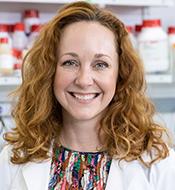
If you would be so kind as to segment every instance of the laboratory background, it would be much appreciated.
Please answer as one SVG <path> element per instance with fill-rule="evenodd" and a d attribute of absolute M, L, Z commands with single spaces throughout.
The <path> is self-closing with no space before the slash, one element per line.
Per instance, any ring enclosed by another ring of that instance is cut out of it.
<path fill-rule="evenodd" d="M 147 86 L 147 94 L 153 101 L 157 111 L 154 118 L 155 120 L 165 126 L 169 131 L 173 140 L 173 144 L 175 144 L 175 0 L 89 0 L 88 2 L 94 3 L 103 8 L 110 10 L 115 14 L 125 23 L 134 47 L 140 55 L 144 63 Z M 32 46 L 35 40 L 39 34 L 40 30 L 45 23 L 54 16 L 57 10 L 63 5 L 75 1 L 67 0 L 0 0 L 0 152 L 4 145 L 3 134 L 12 129 L 15 125 L 11 116 L 11 109 L 16 101 L 8 95 L 21 84 L 21 73 L 22 61 L 25 55 Z"/>

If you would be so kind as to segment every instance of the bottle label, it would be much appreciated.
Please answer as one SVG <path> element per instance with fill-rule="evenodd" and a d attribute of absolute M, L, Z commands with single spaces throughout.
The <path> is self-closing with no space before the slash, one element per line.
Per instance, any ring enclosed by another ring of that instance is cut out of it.
<path fill-rule="evenodd" d="M 145 68 L 146 72 L 166 72 L 169 68 L 169 57 L 168 48 L 168 44 L 167 40 L 156 40 L 154 41 L 141 41 L 140 40 L 138 50 L 139 48 L 139 53 L 143 61 Z"/>
<path fill-rule="evenodd" d="M 0 73 L 3 74 L 11 74 L 13 71 L 13 59 L 12 55 L 8 54 L 3 54 L 1 55 L 0 56 Z"/>

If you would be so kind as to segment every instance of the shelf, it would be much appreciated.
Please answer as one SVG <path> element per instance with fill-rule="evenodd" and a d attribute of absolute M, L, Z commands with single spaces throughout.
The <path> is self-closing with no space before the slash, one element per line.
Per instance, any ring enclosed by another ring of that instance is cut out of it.
<path fill-rule="evenodd" d="M 3 103 L 5 102 L 1 103 L 0 101 L 0 116 L 6 117 L 10 116 L 11 112 L 12 106 L 9 102 L 7 103 Z"/>
<path fill-rule="evenodd" d="M 171 112 L 175 113 L 175 98 L 166 98 L 168 99 L 162 98 L 152 98 L 153 101 L 155 106 L 156 106 L 156 108 L 158 111 L 163 113 L 164 112 L 171 113 L 169 112 L 173 113 Z"/>
<path fill-rule="evenodd" d="M 153 75 L 151 76 L 147 76 L 148 86 L 147 92 L 148 96 L 149 96 L 154 99 L 155 98 L 164 98 L 166 99 L 171 98 L 175 99 L 175 83 L 172 83 L 172 79 L 171 75 L 160 75 L 162 76 L 157 75 Z M 22 81 L 21 80 L 19 77 L 0 77 L 0 91 L 2 92 L 8 90 L 8 91 L 13 90 L 18 86 L 20 85 Z"/>
<path fill-rule="evenodd" d="M 173 76 L 169 74 L 157 74 L 153 75 L 146 75 L 146 80 L 148 84 L 164 84 L 169 83 L 170 85 L 173 81 Z M 17 77 L 13 77 L 14 76 L 10 77 L 0 77 L 0 86 L 16 86 L 21 84 L 21 78 Z"/>
<path fill-rule="evenodd" d="M 146 75 L 146 79 L 147 83 L 151 84 L 152 83 L 162 83 L 160 84 L 165 83 L 172 83 L 173 81 L 173 76 L 170 74 L 153 74 L 155 75 L 151 74 L 153 75 Z"/>
<path fill-rule="evenodd" d="M 0 86 L 17 86 L 21 84 L 21 78 L 17 77 L 0 77 Z"/>
<path fill-rule="evenodd" d="M 145 0 L 147 1 L 143 0 L 116 0 L 115 3 L 116 5 L 129 6 L 173 6 L 175 3 L 173 0 Z M 113 0 L 109 1 L 114 4 L 114 0 L 112 1 Z M 109 4 L 111 3 L 106 3 Z"/>
<path fill-rule="evenodd" d="M 157 84 L 148 84 L 147 92 L 148 96 L 152 98 L 153 99 L 167 99 L 167 100 L 171 98 L 171 99 L 175 99 L 175 83 L 161 83 Z"/>
<path fill-rule="evenodd" d="M 72 2 L 75 2 L 75 0 L 28 0 L 0 0 L 0 12 L 12 12 L 10 13 L 22 12 L 26 9 L 37 9 L 42 13 L 53 13 L 53 14 L 64 4 Z M 128 7 L 132 8 L 141 7 L 151 7 L 149 6 L 156 7 L 162 7 L 171 6 L 175 4 L 175 1 L 171 0 L 124 0 L 87 0 L 87 2 L 92 2 L 98 4 L 102 7 L 108 6 L 117 7 Z"/>
<path fill-rule="evenodd" d="M 88 2 L 99 4 L 111 5 L 130 6 L 165 6 L 174 5 L 174 1 L 172 0 L 138 0 L 85 0 Z M 34 3 L 51 4 L 63 4 L 68 3 L 75 2 L 75 0 L 1 0 L 0 3 L 31 3 L 36 4 Z"/>
<path fill-rule="evenodd" d="M 70 2 L 74 2 L 74 0 L 49 0 L 51 1 L 47 0 L 3 0 L 1 1 L 0 2 L 1 3 L 10 3 L 8 2 L 13 3 L 35 3 L 33 4 L 38 3 L 45 3 L 49 4 L 52 3 L 61 4 Z"/>

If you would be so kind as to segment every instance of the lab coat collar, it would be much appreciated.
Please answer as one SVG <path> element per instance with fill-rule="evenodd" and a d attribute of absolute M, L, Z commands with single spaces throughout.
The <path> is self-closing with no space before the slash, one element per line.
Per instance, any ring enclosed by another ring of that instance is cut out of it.
<path fill-rule="evenodd" d="M 51 159 L 48 160 L 40 163 L 36 163 L 32 162 L 26 164 L 22 169 L 22 173 L 28 190 L 48 190 L 50 175 Z M 112 189 L 124 190 L 122 180 L 122 175 L 121 168 L 119 168 L 118 163 L 117 161 L 112 160 L 112 161 L 108 178 L 106 188 L 106 190 L 114 190 Z"/>
<path fill-rule="evenodd" d="M 26 164 L 23 168 L 22 171 L 23 176 L 25 180 L 27 187 L 28 190 L 48 190 L 48 188 L 50 176 L 51 159 L 49 159 L 49 160 L 38 163 L 31 162 Z"/>
<path fill-rule="evenodd" d="M 130 161 L 132 162 L 121 161 L 119 164 L 119 161 L 113 159 L 111 164 L 110 171 L 108 177 L 106 188 L 105 190 L 117 190 L 115 189 L 122 190 L 136 190 L 134 189 L 150 190 L 152 189 L 146 176 L 144 170 L 141 165 L 138 161 Z M 32 162 L 28 163 L 22 168 L 22 172 L 25 182 L 27 186 L 27 190 L 48 190 L 49 181 L 50 179 L 50 175 L 51 159 L 49 159 L 49 160 L 38 163 L 34 163 Z"/>
<path fill-rule="evenodd" d="M 110 171 L 108 177 L 107 183 L 106 185 L 106 189 L 104 190 L 124 190 L 123 181 L 123 176 L 122 171 L 124 168 L 124 164 L 123 166 L 119 165 L 119 161 L 113 159 L 111 164 Z"/>

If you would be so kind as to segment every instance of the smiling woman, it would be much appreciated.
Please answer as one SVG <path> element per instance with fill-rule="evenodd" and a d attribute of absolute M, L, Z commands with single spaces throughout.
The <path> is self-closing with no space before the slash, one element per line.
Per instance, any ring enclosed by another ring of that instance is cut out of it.
<path fill-rule="evenodd" d="M 162 137 L 167 130 L 153 121 L 155 110 L 153 104 L 145 95 L 145 84 L 143 66 L 141 61 L 130 41 L 128 33 L 123 23 L 117 18 L 112 13 L 85 2 L 75 2 L 67 5 L 57 12 L 54 18 L 43 27 L 40 34 L 33 47 L 28 53 L 24 60 L 22 74 L 22 84 L 16 92 L 18 101 L 12 113 L 16 125 L 12 132 L 5 133 L 5 139 L 8 143 L 0 155 L 0 180 L 0 189 L 37 190 L 66 190 L 70 189 L 77 190 L 158 190 L 174 190 L 173 185 L 175 173 L 175 153 L 164 141 Z"/>
<path fill-rule="evenodd" d="M 77 22 L 70 25 L 65 28 L 61 37 L 58 49 L 59 54 L 54 83 L 54 92 L 57 99 L 63 109 L 63 116 L 67 121 L 70 120 L 71 129 L 72 127 L 72 120 L 81 120 L 80 127 L 80 131 L 83 126 L 88 129 L 89 121 L 95 128 L 97 121 L 99 121 L 106 109 L 106 108 L 111 101 L 115 93 L 118 70 L 118 56 L 115 45 L 115 37 L 112 31 L 97 22 L 80 21 L 82 22 Z M 71 145 L 73 149 L 79 149 L 83 151 L 85 147 L 78 144 L 76 146 L 75 142 Z M 97 145 L 95 143 L 93 150 L 95 150 Z"/>

